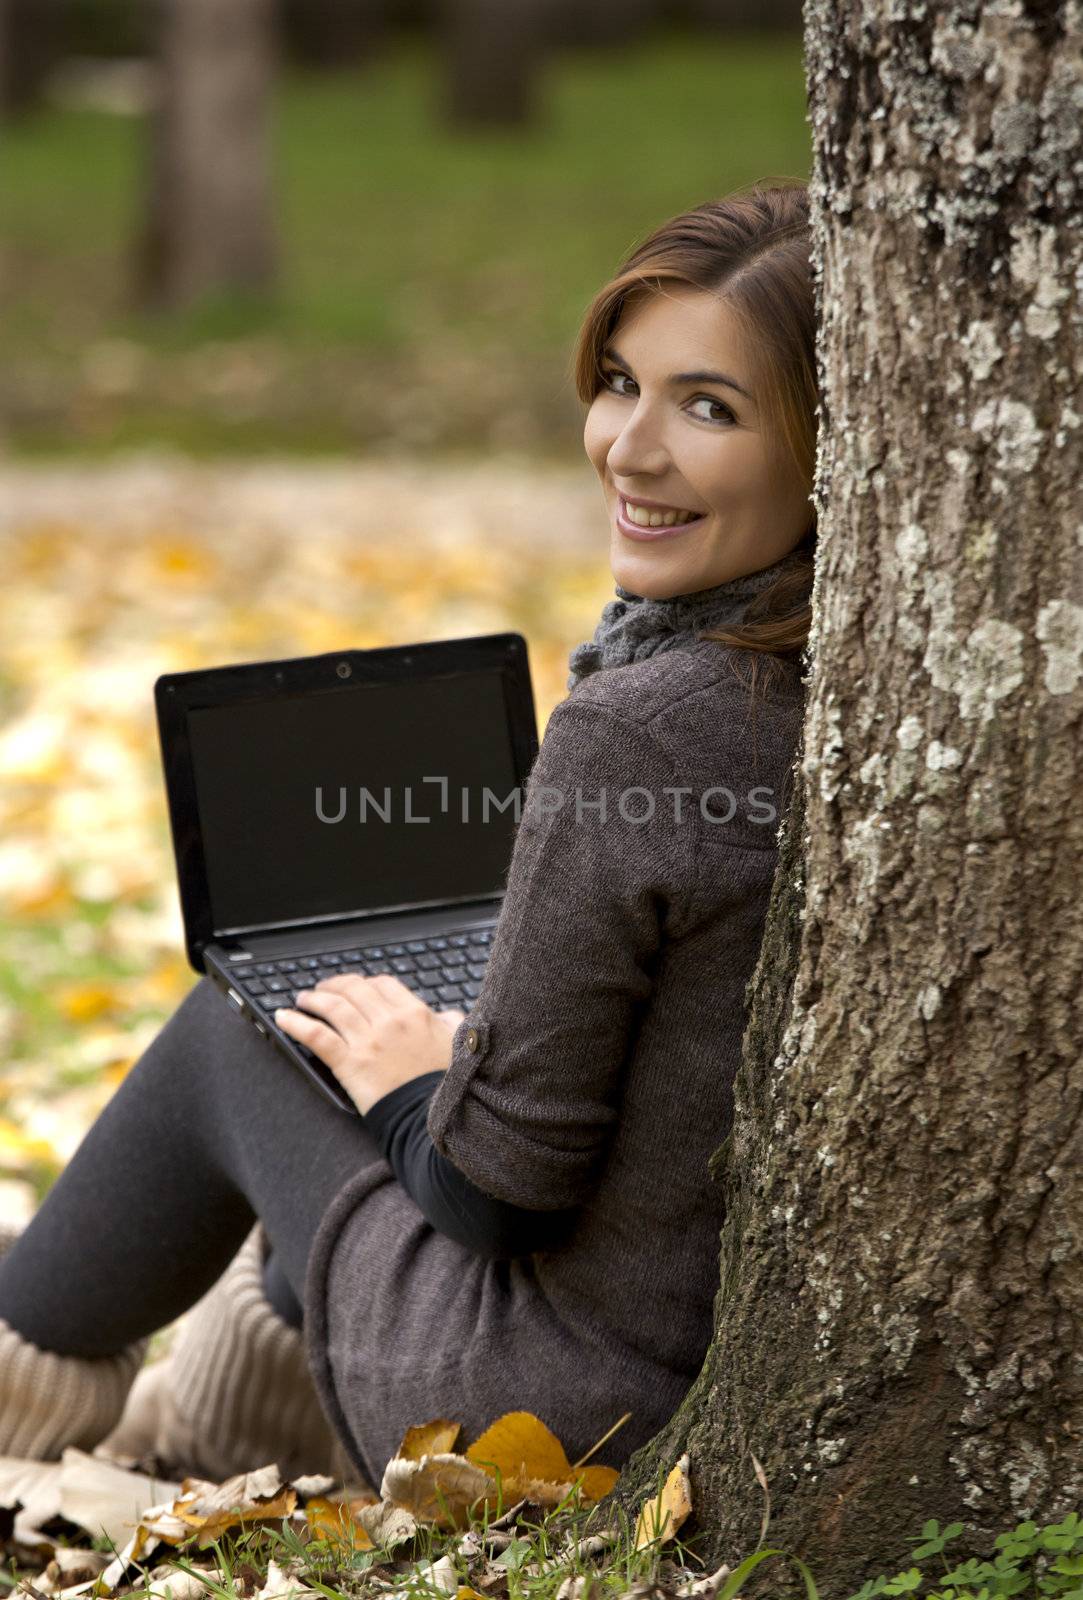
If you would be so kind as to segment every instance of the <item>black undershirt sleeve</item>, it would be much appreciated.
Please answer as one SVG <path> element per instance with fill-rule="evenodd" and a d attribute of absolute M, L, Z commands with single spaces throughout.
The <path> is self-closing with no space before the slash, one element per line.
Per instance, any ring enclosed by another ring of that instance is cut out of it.
<path fill-rule="evenodd" d="M 454 1164 L 436 1150 L 426 1125 L 428 1104 L 444 1074 L 438 1069 L 400 1085 L 372 1104 L 363 1119 L 398 1180 L 433 1227 L 476 1253 L 492 1259 L 509 1259 L 559 1247 L 567 1241 L 579 1207 L 550 1211 L 529 1210 L 494 1198 L 475 1186 Z"/>

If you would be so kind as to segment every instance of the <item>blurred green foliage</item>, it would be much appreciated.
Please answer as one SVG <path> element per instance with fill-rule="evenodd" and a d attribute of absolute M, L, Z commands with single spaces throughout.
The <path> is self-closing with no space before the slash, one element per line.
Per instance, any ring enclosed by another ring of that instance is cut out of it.
<path fill-rule="evenodd" d="M 199 452 L 283 450 L 351 451 L 387 445 L 470 450 L 510 445 L 544 454 L 578 450 L 578 421 L 567 367 L 576 329 L 589 299 L 632 244 L 669 215 L 757 178 L 808 177 L 811 157 L 800 37 L 765 33 L 716 36 L 673 29 L 619 51 L 568 51 L 543 64 L 542 116 L 528 130 L 450 133 L 437 114 L 439 63 L 427 41 L 405 33 L 365 69 L 328 76 L 291 70 L 283 77 L 274 115 L 282 271 L 270 300 L 222 299 L 168 318 L 138 313 L 130 297 L 145 164 L 142 118 L 57 105 L 8 129 L 0 151 L 0 251 L 8 310 L 0 337 L 0 422 L 15 452 L 95 451 L 160 440 Z"/>

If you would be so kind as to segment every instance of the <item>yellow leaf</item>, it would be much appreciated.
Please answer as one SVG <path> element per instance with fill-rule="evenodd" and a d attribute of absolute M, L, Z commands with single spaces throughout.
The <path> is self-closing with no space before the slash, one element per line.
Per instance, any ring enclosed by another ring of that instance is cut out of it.
<path fill-rule="evenodd" d="M 478 1591 L 467 1585 L 460 1585 L 456 1594 L 456 1600 L 487 1600 Z"/>
<path fill-rule="evenodd" d="M 84 1022 L 95 1019 L 116 1006 L 118 998 L 115 990 L 107 984 L 91 982 L 66 984 L 58 990 L 56 997 L 57 1007 L 66 1019 L 73 1022 Z"/>
<path fill-rule="evenodd" d="M 689 1458 L 685 1452 L 670 1473 L 658 1496 L 644 1504 L 638 1516 L 635 1533 L 634 1549 L 638 1551 L 656 1540 L 666 1541 L 672 1538 L 691 1512 L 692 1508 L 690 1480 L 688 1476 Z"/>
<path fill-rule="evenodd" d="M 296 1493 L 291 1487 L 272 1499 L 265 1502 L 218 1509 L 203 1514 L 177 1509 L 178 1517 L 198 1534 L 200 1547 L 208 1545 L 230 1528 L 268 1521 L 278 1521 L 290 1515 L 296 1507 Z"/>
<path fill-rule="evenodd" d="M 504 1479 L 533 1479 L 553 1483 L 564 1483 L 573 1477 L 572 1469 L 561 1443 L 539 1418 L 527 1411 L 508 1412 L 495 1421 L 466 1451 L 467 1459 L 491 1471 L 498 1470 Z"/>
<path fill-rule="evenodd" d="M 213 575 L 218 564 L 206 548 L 170 540 L 157 539 L 151 546 L 150 555 L 159 575 L 163 578 L 184 581 L 196 581 Z"/>
<path fill-rule="evenodd" d="M 312 1531 L 337 1537 L 349 1542 L 354 1549 L 373 1549 L 373 1542 L 364 1527 L 355 1519 L 353 1512 L 363 1504 L 372 1504 L 370 1499 L 345 1502 L 318 1497 L 308 1501 L 305 1507 L 305 1514 Z"/>
<path fill-rule="evenodd" d="M 610 1492 L 620 1476 L 618 1469 L 599 1465 L 583 1467 L 577 1471 L 573 1470 L 573 1474 L 580 1482 L 584 1501 L 597 1502 Z"/>
<path fill-rule="evenodd" d="M 408 1460 L 420 1460 L 424 1455 L 447 1454 L 454 1453 L 462 1430 L 462 1424 L 444 1419 L 435 1419 L 429 1422 L 409 1428 L 396 1452 L 398 1458 Z"/>
<path fill-rule="evenodd" d="M 53 1162 L 57 1159 L 55 1150 L 48 1141 L 26 1135 L 16 1123 L 7 1118 L 0 1118 L 0 1166 L 23 1169 L 28 1165 Z"/>

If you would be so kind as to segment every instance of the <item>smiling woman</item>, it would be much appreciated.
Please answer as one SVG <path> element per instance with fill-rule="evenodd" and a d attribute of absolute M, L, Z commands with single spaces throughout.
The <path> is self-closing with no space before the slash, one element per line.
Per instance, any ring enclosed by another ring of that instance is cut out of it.
<path fill-rule="evenodd" d="M 761 591 L 740 623 L 702 634 L 750 653 L 755 687 L 757 658 L 777 676 L 777 658 L 797 656 L 807 643 L 817 518 L 810 491 L 815 461 L 817 393 L 814 308 L 808 273 L 808 197 L 803 184 L 782 184 L 768 190 L 754 188 L 670 220 L 652 233 L 590 304 L 575 352 L 572 371 L 580 399 L 588 406 L 583 443 L 602 485 L 611 527 L 610 565 L 627 595 L 657 599 L 697 591 L 766 566 L 792 550 L 799 557 Z"/>
<path fill-rule="evenodd" d="M 578 1459 L 630 1412 L 605 1454 L 617 1466 L 664 1424 L 698 1373 L 711 1337 L 722 1205 L 707 1164 L 731 1126 L 748 982 L 758 957 L 803 711 L 800 654 L 807 634 L 815 520 L 809 510 L 814 439 L 813 299 L 805 189 L 783 184 L 708 203 L 658 228 L 591 304 L 574 358 L 587 453 L 602 486 L 616 596 L 570 659 L 569 695 L 552 712 L 527 786 L 498 921 L 470 1016 L 440 1018 L 392 977 L 341 976 L 297 995 L 286 1016 L 349 1090 L 360 1115 L 344 1117 L 204 981 L 197 984 L 127 1076 L 0 1269 L 0 1452 L 46 1455 L 101 1439 L 115 1421 L 150 1333 L 212 1291 L 177 1368 L 140 1392 L 154 1414 L 142 1437 L 185 1468 L 213 1432 L 234 1472 L 310 1449 L 311 1431 L 294 1425 L 305 1403 L 374 1486 L 408 1426 L 448 1416 L 475 1436 L 503 1411 L 533 1410 Z M 743 657 L 777 669 L 754 736 Z M 119 1438 L 138 1439 L 143 1422 L 127 1413 Z"/>

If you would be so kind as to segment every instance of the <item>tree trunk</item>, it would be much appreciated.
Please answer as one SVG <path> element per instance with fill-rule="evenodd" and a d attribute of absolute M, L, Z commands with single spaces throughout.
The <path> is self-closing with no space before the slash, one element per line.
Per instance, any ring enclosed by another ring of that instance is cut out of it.
<path fill-rule="evenodd" d="M 144 302 L 163 307 L 184 306 L 210 293 L 228 290 L 264 290 L 273 278 L 275 252 L 270 169 L 269 124 L 273 66 L 273 0 L 158 0 L 160 92 L 152 127 L 149 215 L 140 250 L 139 293 Z"/>
<path fill-rule="evenodd" d="M 757 971 L 732 1135 L 713 1160 L 727 1196 L 715 1338 L 689 1396 L 662 1434 L 628 1463 L 616 1493 L 631 1510 L 686 1448 L 706 1558 L 734 1563 L 757 1545 L 764 1505 L 752 1458 L 762 1464 L 772 1499 L 767 1540 L 811 1562 L 822 1592 L 845 1597 L 866 1578 L 904 1568 L 925 1517 L 963 1522 L 966 1553 L 991 1554 L 992 1535 L 1026 1517 L 1052 1521 L 1083 1501 L 1083 1176 L 1079 1130 L 1083 1093 L 1083 738 L 1083 547 L 1079 534 L 1081 188 L 1078 8 L 977 5 L 946 11 L 903 0 L 888 17 L 875 0 L 807 0 L 806 39 L 814 148 L 813 209 L 822 399 L 816 498 L 820 536 L 804 747 Z M 798 1574 L 767 1561 L 748 1584 L 798 1592 Z"/>
<path fill-rule="evenodd" d="M 22 117 L 39 108 L 46 79 L 59 53 L 59 0 L 0 0 L 0 115 L 6 122 Z"/>
<path fill-rule="evenodd" d="M 688 17 L 691 23 L 717 30 L 749 29 L 800 32 L 802 24 L 802 0 L 687 0 Z"/>
<path fill-rule="evenodd" d="M 600 47 L 611 50 L 641 40 L 650 25 L 660 20 L 660 0 L 591 0 L 591 4 L 584 4 L 582 0 L 549 0 L 545 24 L 547 41 L 555 47 L 591 48 Z"/>
<path fill-rule="evenodd" d="M 452 125 L 467 126 L 480 124 L 520 125 L 533 121 L 536 112 L 535 83 L 544 34 L 547 0 L 441 0 L 439 35 L 445 64 L 443 115 Z"/>
<path fill-rule="evenodd" d="M 390 10 L 389 0 L 276 0 L 280 31 L 289 54 L 306 66 L 327 70 L 355 67 L 371 59 L 384 41 Z"/>

